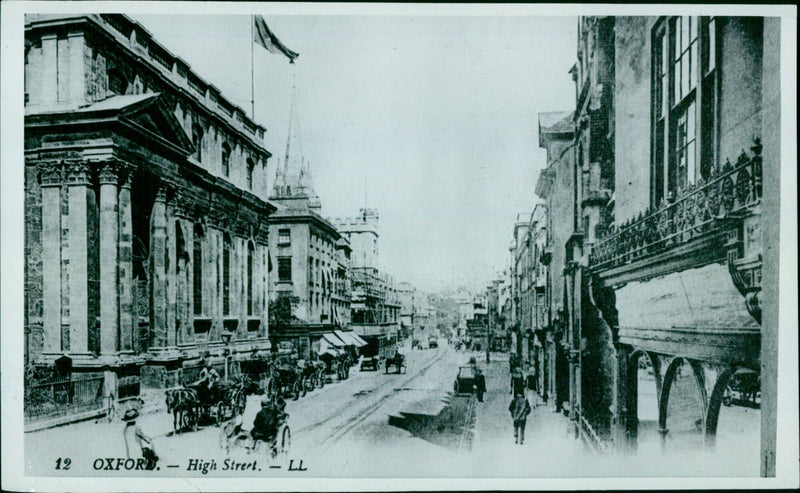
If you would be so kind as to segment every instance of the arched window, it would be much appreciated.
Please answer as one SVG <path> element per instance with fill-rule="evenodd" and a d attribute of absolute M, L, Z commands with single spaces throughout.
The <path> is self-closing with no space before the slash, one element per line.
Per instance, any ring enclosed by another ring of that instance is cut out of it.
<path fill-rule="evenodd" d="M 252 190 L 253 186 L 253 179 L 254 163 L 252 159 L 248 158 L 246 162 L 247 166 L 247 186 L 249 190 Z"/>
<path fill-rule="evenodd" d="M 231 147 L 226 143 L 222 143 L 222 172 L 225 177 L 228 177 L 230 172 L 230 163 Z"/>
<path fill-rule="evenodd" d="M 192 142 L 195 149 L 195 157 L 198 162 L 202 162 L 202 141 L 204 132 L 201 126 L 195 123 L 192 127 Z"/>
<path fill-rule="evenodd" d="M 202 246 L 204 234 L 202 225 L 198 224 L 194 226 L 193 251 L 193 287 L 194 315 L 200 315 L 203 313 L 203 261 Z"/>
<path fill-rule="evenodd" d="M 223 270 L 222 282 L 223 300 L 223 315 L 230 315 L 230 284 L 231 264 L 230 266 L 231 258 L 231 236 L 226 232 L 223 237 L 223 264 L 222 268 Z"/>
<path fill-rule="evenodd" d="M 247 316 L 253 316 L 254 298 L 254 285 L 253 281 L 254 259 L 254 246 L 252 242 L 248 242 L 247 261 Z"/>

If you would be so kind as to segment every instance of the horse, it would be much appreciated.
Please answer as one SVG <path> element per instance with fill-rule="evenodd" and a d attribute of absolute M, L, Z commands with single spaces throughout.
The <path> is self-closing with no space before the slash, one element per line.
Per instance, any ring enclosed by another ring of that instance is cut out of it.
<path fill-rule="evenodd" d="M 192 424 L 193 429 L 196 429 L 197 417 L 197 410 L 199 406 L 199 398 L 196 390 L 189 388 L 179 388 L 177 389 L 170 389 L 166 391 L 165 396 L 167 411 L 173 413 L 173 422 L 174 432 L 177 433 L 186 425 Z"/>

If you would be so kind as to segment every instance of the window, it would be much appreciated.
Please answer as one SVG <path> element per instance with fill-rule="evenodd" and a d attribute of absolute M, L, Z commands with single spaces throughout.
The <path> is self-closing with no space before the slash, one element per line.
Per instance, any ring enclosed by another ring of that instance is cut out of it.
<path fill-rule="evenodd" d="M 278 245 L 287 245 L 291 244 L 291 229 L 280 229 L 278 232 Z"/>
<path fill-rule="evenodd" d="M 230 146 L 226 143 L 222 143 L 222 153 L 221 157 L 222 163 L 222 172 L 225 177 L 229 177 L 230 169 L 230 159 L 231 151 Z"/>
<path fill-rule="evenodd" d="M 231 238 L 229 234 L 225 233 L 223 237 L 223 263 L 222 267 L 223 271 L 222 285 L 223 299 L 223 315 L 230 315 L 230 287 L 231 265 Z"/>
<path fill-rule="evenodd" d="M 254 298 L 253 272 L 254 268 L 254 246 L 252 242 L 248 242 L 247 261 L 247 316 L 253 316 Z"/>
<path fill-rule="evenodd" d="M 292 272 L 291 257 L 278 257 L 278 282 L 292 282 Z"/>
<path fill-rule="evenodd" d="M 717 24 L 716 18 L 682 16 L 665 19 L 654 30 L 652 60 L 652 178 L 651 200 L 654 205 L 673 196 L 680 190 L 711 174 L 716 162 L 716 121 L 717 93 L 716 68 L 718 59 Z"/>
<path fill-rule="evenodd" d="M 194 315 L 200 315 L 203 313 L 203 263 L 202 244 L 204 235 L 202 226 L 198 224 L 194 227 L 193 250 L 193 295 Z"/>
<path fill-rule="evenodd" d="M 202 128 L 198 124 L 194 124 L 192 128 L 192 143 L 195 149 L 195 153 L 194 155 L 197 161 L 200 162 L 202 161 L 202 141 L 204 132 Z"/>
<path fill-rule="evenodd" d="M 253 189 L 253 180 L 254 162 L 249 157 L 246 162 L 247 168 L 247 173 L 246 178 L 247 184 L 247 188 L 251 190 Z"/>

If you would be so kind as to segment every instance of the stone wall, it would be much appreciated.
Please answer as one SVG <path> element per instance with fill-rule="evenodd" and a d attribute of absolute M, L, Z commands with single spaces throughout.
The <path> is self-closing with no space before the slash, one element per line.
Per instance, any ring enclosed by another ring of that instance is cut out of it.
<path fill-rule="evenodd" d="M 615 25 L 616 37 L 615 70 L 615 205 L 615 222 L 619 224 L 636 216 L 650 206 L 650 187 L 651 139 L 650 135 L 651 75 L 651 30 L 657 18 L 653 17 L 617 17 Z"/>

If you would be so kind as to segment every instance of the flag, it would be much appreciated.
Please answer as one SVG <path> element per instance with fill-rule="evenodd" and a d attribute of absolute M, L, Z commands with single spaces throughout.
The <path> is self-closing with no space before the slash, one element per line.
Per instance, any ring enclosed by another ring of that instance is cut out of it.
<path fill-rule="evenodd" d="M 271 32 L 262 16 L 256 14 L 253 18 L 254 25 L 253 34 L 253 42 L 260 45 L 271 53 L 276 54 L 281 53 L 288 57 L 291 63 L 294 63 L 294 59 L 300 55 L 285 47 L 277 37 Z"/>

